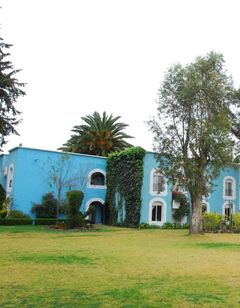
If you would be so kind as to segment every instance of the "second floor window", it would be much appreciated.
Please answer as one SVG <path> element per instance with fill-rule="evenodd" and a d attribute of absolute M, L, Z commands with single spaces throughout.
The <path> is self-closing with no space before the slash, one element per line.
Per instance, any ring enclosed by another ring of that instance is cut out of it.
<path fill-rule="evenodd" d="M 105 177 L 102 173 L 98 172 L 96 172 L 92 174 L 91 177 L 90 184 L 94 186 L 104 186 L 105 184 Z"/>
<path fill-rule="evenodd" d="M 233 181 L 231 179 L 227 179 L 225 183 L 225 196 L 232 197 L 233 195 Z"/>
<path fill-rule="evenodd" d="M 155 193 L 160 193 L 165 191 L 165 180 L 163 176 L 156 172 L 153 175 L 153 184 L 152 191 Z"/>

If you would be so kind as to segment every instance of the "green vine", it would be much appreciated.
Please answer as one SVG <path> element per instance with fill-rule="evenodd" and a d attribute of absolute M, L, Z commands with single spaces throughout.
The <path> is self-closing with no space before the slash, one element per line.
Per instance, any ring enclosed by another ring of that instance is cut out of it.
<path fill-rule="evenodd" d="M 140 221 L 141 201 L 141 193 L 143 178 L 143 161 L 145 154 L 145 150 L 140 147 L 132 147 L 120 152 L 110 154 L 107 160 L 107 173 L 106 177 L 107 181 L 106 209 L 105 214 L 105 221 L 111 225 L 117 224 L 118 218 L 123 225 L 134 227 L 138 226 Z"/>

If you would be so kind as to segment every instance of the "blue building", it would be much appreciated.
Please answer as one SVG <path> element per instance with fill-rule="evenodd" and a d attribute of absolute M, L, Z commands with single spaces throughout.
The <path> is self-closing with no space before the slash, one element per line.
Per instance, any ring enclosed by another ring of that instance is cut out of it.
<path fill-rule="evenodd" d="M 7 195 L 11 200 L 11 207 L 32 215 L 31 210 L 33 203 L 40 203 L 43 195 L 52 191 L 56 196 L 61 185 L 60 193 L 63 199 L 69 189 L 79 189 L 83 191 L 85 195 L 81 210 L 86 211 L 90 205 L 96 205 L 96 211 L 93 218 L 95 223 L 102 223 L 103 219 L 104 205 L 106 193 L 106 158 L 82 154 L 67 153 L 54 151 L 50 151 L 21 147 L 16 147 L 9 151 L 9 154 L 2 154 L 0 157 L 0 183 L 6 190 Z M 146 222 L 151 224 L 162 225 L 166 222 L 173 222 L 172 212 L 179 207 L 178 203 L 172 201 L 172 187 L 167 182 L 156 170 L 158 165 L 152 152 L 146 152 L 144 159 L 144 170 L 142 190 L 142 198 L 141 217 L 140 222 Z M 224 215 L 229 216 L 239 210 L 240 206 L 239 184 L 240 178 L 239 176 L 240 168 L 236 165 L 223 170 L 214 184 L 213 191 L 208 198 L 203 198 L 203 204 L 207 212 L 216 212 Z"/>

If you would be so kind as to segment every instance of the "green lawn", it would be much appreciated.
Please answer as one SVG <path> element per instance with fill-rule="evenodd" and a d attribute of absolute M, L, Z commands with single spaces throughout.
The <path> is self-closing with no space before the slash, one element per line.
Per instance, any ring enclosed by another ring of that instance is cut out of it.
<path fill-rule="evenodd" d="M 108 227 L 103 226 L 100 230 L 85 232 L 57 231 L 48 231 L 45 226 L 20 226 L 12 227 L 0 226 L 0 255 L 1 259 L 0 274 L 0 307 L 172 307 L 240 307 L 240 234 L 210 234 L 195 236 L 188 236 L 186 230 L 138 230 Z"/>

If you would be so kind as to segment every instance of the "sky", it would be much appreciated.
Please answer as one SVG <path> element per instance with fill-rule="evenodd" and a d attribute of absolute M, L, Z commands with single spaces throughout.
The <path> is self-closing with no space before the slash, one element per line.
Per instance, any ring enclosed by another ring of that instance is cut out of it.
<path fill-rule="evenodd" d="M 72 126 L 82 124 L 81 117 L 91 114 L 95 111 L 121 116 L 121 121 L 129 125 L 125 132 L 135 137 L 131 140 L 132 144 L 141 146 L 147 150 L 152 151 L 153 134 L 148 130 L 146 122 L 157 113 L 157 94 L 165 73 L 170 66 L 177 63 L 186 64 L 195 60 L 197 56 L 204 56 L 212 50 L 223 54 L 226 64 L 225 68 L 233 77 L 235 87 L 240 87 L 240 45 L 239 41 L 240 23 L 240 0 L 61 0 L 0 0 L 0 16 L 1 36 L 5 42 L 15 45 L 10 49 L 10 59 L 16 69 L 23 69 L 17 76 L 18 80 L 26 83 L 26 96 L 19 98 L 15 107 L 22 111 L 22 123 L 16 127 L 20 136 L 9 135 L 7 145 L 3 147 L 4 152 L 20 144 L 27 147 L 55 150 L 70 138 Z"/>

